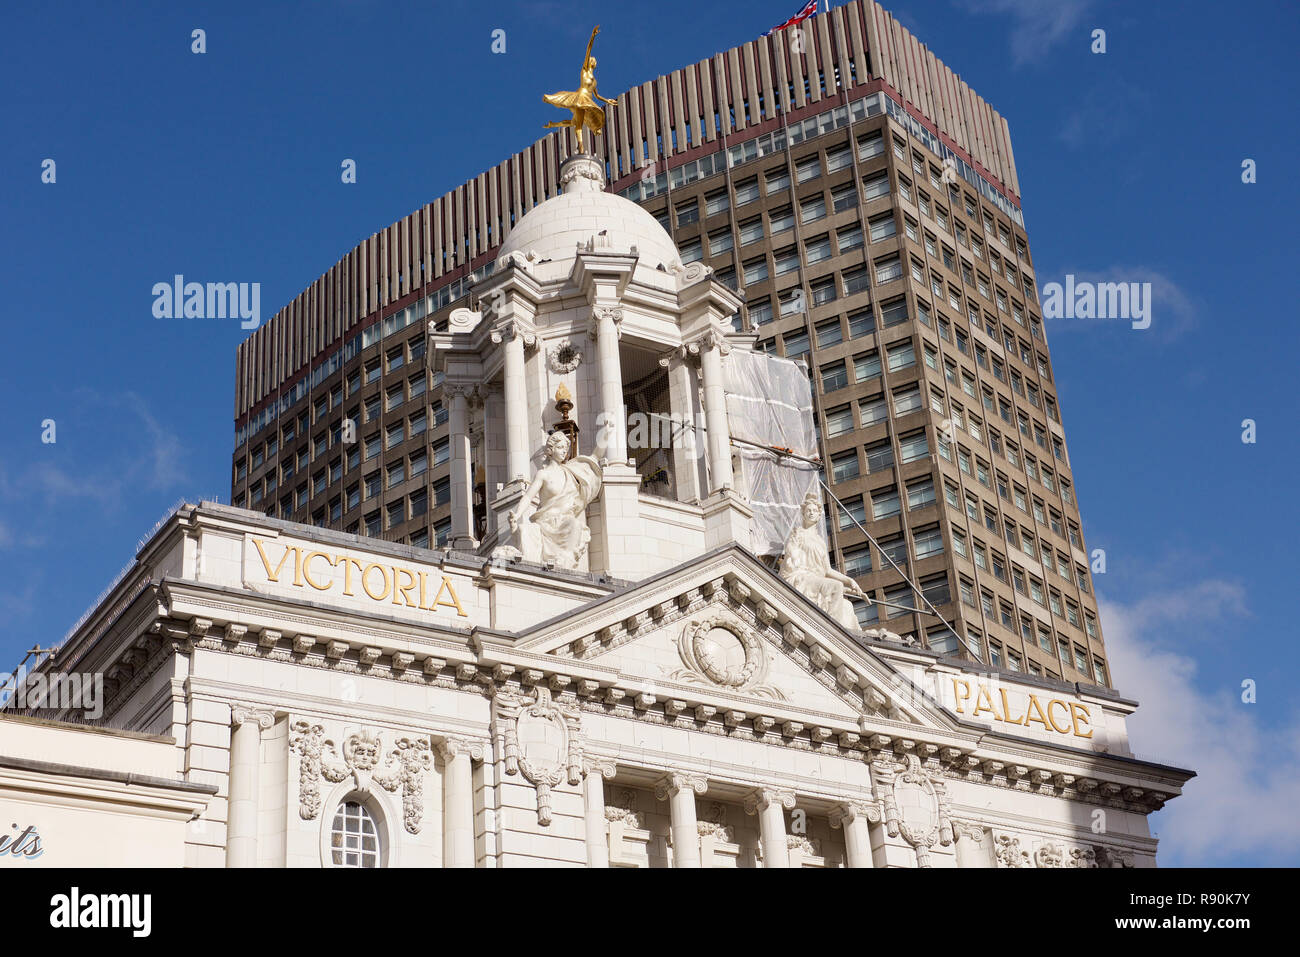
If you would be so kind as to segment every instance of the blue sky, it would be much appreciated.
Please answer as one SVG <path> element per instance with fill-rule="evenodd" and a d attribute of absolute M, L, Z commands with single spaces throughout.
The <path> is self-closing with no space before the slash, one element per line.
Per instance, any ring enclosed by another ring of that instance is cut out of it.
<path fill-rule="evenodd" d="M 248 333 L 235 321 L 155 320 L 151 287 L 179 272 L 198 280 L 259 282 L 267 317 L 362 239 L 533 141 L 553 116 L 539 94 L 569 87 L 592 23 L 601 23 L 599 81 L 606 96 L 749 39 L 796 12 L 798 0 L 758 0 L 749 4 L 548 2 L 476 5 L 323 1 L 310 3 L 9 4 L 0 18 L 0 62 L 7 78 L 0 119 L 0 282 L 7 343 L 0 452 L 0 671 L 32 644 L 56 642 L 134 552 L 136 543 L 177 499 L 229 495 L 234 347 Z M 1075 276 L 1153 283 L 1152 327 L 1137 331 L 1123 321 L 1058 320 L 1047 327 L 1089 548 L 1105 548 L 1108 571 L 1096 578 L 1113 675 L 1120 690 L 1145 704 L 1130 726 L 1139 754 L 1201 770 L 1184 795 L 1152 818 L 1165 864 L 1300 864 L 1300 824 L 1291 807 L 1300 790 L 1300 717 L 1289 681 L 1297 662 L 1294 608 L 1296 504 L 1295 300 L 1284 284 L 1294 267 L 1296 121 L 1300 7 L 1276 2 L 1140 4 L 1077 0 L 902 0 L 885 6 L 1009 119 L 1039 283 Z M 357 160 L 358 183 L 340 184 L 340 163 Z M 207 31 L 207 53 L 189 52 L 194 28 Z M 1106 54 L 1089 52 L 1095 28 L 1106 30 Z M 42 420 L 56 420 L 57 442 L 41 443 Z M 1242 183 L 1242 160 L 1256 161 L 1258 183 Z M 506 30 L 506 54 L 489 50 L 495 28 Z M 41 183 L 41 162 L 56 160 L 56 183 Z M 1241 702 L 1242 681 L 1256 681 L 1256 703 Z M 1242 442 L 1243 419 L 1256 421 L 1256 442 Z"/>

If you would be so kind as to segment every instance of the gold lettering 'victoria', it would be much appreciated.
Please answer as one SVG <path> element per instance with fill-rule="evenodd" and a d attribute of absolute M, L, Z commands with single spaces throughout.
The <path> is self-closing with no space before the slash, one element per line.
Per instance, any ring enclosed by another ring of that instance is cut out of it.
<path fill-rule="evenodd" d="M 336 554 L 315 550 L 306 553 L 298 546 L 287 546 L 274 564 L 268 555 L 264 540 L 253 538 L 253 542 L 268 582 L 327 592 L 339 585 L 342 595 L 356 597 L 358 583 L 368 599 L 383 603 L 391 596 L 391 604 L 433 612 L 443 608 L 453 610 L 458 618 L 468 617 L 449 576 L 442 575 L 431 603 L 425 603 L 429 593 L 429 574 L 400 565 L 364 562 L 342 553 Z M 344 568 L 343 582 L 338 582 L 327 570 Z M 287 569 L 294 569 L 293 581 L 280 581 Z M 313 561 L 318 561 L 313 578 Z"/>
<path fill-rule="evenodd" d="M 1022 713 L 1014 713 L 1005 687 L 1000 689 L 996 699 L 986 686 L 977 682 L 973 688 L 971 682 L 960 678 L 953 678 L 953 696 L 956 713 L 976 717 L 989 714 L 992 720 L 1027 727 L 1034 723 L 1060 734 L 1089 739 L 1093 737 L 1090 710 L 1086 705 L 1054 697 L 1044 704 L 1035 694 L 1030 692 Z M 1057 720 L 1054 707 L 1060 707 L 1064 713 L 1061 724 Z"/>

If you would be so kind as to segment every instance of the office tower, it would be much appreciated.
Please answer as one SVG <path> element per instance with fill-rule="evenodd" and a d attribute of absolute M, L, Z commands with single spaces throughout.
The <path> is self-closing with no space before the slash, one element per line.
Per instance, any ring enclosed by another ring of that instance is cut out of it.
<path fill-rule="evenodd" d="M 808 358 L 828 481 L 848 512 L 827 503 L 833 559 L 879 602 L 857 606 L 864 627 L 881 625 L 941 652 L 1043 677 L 1110 685 L 1105 657 L 1006 121 L 876 3 L 857 1 L 647 82 L 619 96 L 595 145 L 611 189 L 639 203 L 669 229 L 684 261 L 700 261 L 744 295 L 736 325 L 757 334 L 761 349 Z M 423 546 L 446 544 L 451 529 L 447 412 L 426 349 L 428 325 L 443 329 L 453 308 L 475 304 L 472 286 L 492 274 L 498 249 L 514 222 L 554 191 L 559 165 L 573 147 L 567 133 L 554 133 L 359 244 L 239 347 L 231 503 L 292 520 Z M 905 570 L 940 616 L 901 610 L 925 605 L 880 549 Z"/>

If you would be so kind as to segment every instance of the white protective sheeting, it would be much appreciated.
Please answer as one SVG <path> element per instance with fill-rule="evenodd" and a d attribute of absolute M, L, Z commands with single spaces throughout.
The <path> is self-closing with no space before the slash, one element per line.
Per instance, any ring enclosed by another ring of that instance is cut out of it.
<path fill-rule="evenodd" d="M 797 521 L 801 502 L 810 488 L 817 489 L 818 466 L 756 448 L 746 443 L 783 449 L 807 459 L 818 458 L 810 382 L 804 363 L 763 353 L 733 350 L 723 362 L 728 423 L 734 452 L 741 460 L 744 485 L 754 510 L 753 544 L 760 555 L 779 555 L 786 539 Z"/>

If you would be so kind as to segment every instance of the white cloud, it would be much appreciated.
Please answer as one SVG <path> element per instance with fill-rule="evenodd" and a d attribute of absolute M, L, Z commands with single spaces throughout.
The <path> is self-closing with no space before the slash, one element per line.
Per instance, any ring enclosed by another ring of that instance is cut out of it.
<path fill-rule="evenodd" d="M 1050 48 L 1078 26 L 1092 5 L 1092 0 L 964 0 L 963 5 L 973 13 L 989 13 L 1011 17 L 1013 23 L 1010 33 L 1011 52 L 1016 66 L 1043 58 Z M 1090 36 L 1080 34 L 1079 43 L 1090 42 Z"/>
<path fill-rule="evenodd" d="M 1129 721 L 1130 743 L 1138 757 L 1195 770 L 1198 776 L 1187 784 L 1183 793 L 1150 819 L 1160 839 L 1158 858 L 1162 864 L 1223 866 L 1247 861 L 1280 865 L 1300 862 L 1300 817 L 1294 813 L 1300 790 L 1300 750 L 1296 745 L 1300 716 L 1290 713 L 1283 728 L 1263 725 L 1252 705 L 1240 701 L 1240 681 L 1250 677 L 1260 683 L 1259 694 L 1286 694 L 1278 675 L 1235 674 L 1226 661 L 1209 677 L 1229 686 L 1207 691 L 1208 680 L 1198 680 L 1198 661 L 1186 652 L 1196 640 L 1188 630 L 1247 613 L 1241 586 L 1220 580 L 1206 580 L 1180 589 L 1156 594 L 1129 605 L 1102 600 L 1100 606 L 1111 671 L 1119 691 L 1141 704 Z"/>

